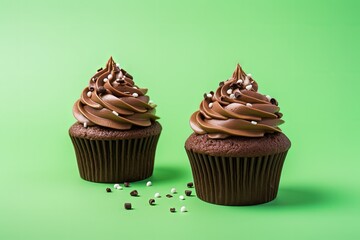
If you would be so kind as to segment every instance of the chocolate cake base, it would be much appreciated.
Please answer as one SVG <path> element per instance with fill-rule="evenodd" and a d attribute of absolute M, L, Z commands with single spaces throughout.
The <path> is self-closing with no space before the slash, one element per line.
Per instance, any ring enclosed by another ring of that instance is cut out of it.
<path fill-rule="evenodd" d="M 69 134 L 74 146 L 80 175 L 84 179 L 88 181 L 110 183 L 119 183 L 127 181 L 132 182 L 142 180 L 151 176 L 153 171 L 156 147 L 162 129 L 160 123 L 156 122 L 150 126 L 143 128 L 121 131 L 95 126 L 90 126 L 84 129 L 83 125 L 76 123 L 70 127 Z"/>
<path fill-rule="evenodd" d="M 189 158 L 194 179 L 197 196 L 201 199 L 207 202 L 222 205 L 254 205 L 268 202 L 276 198 L 283 164 L 288 150 L 291 144 L 288 138 L 282 133 L 267 134 L 261 138 L 234 137 L 225 139 L 211 139 L 206 135 L 200 135 L 192 134 L 187 140 L 185 144 L 185 148 Z"/>

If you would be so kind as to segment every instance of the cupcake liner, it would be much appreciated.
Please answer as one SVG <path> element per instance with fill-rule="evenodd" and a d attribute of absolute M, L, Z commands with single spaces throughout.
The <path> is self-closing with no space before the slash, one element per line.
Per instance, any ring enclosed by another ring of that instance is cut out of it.
<path fill-rule="evenodd" d="M 288 151 L 272 155 L 253 157 L 230 157 L 212 156 L 191 151 L 186 149 L 190 162 L 194 179 L 197 196 L 204 201 L 221 205 L 254 205 L 268 202 L 276 198 L 283 164 Z"/>
<path fill-rule="evenodd" d="M 74 146 L 80 175 L 83 179 L 94 182 L 112 182 L 137 181 L 142 180 L 151 176 L 153 172 L 155 153 L 157 144 L 160 134 L 147 137 L 130 139 L 108 140 L 94 140 L 78 137 L 70 136 Z"/>

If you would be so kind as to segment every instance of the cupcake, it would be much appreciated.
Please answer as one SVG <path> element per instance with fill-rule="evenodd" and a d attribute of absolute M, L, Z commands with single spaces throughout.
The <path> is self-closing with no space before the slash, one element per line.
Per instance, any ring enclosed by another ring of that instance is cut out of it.
<path fill-rule="evenodd" d="M 277 194 L 282 167 L 287 153 L 291 145 L 290 141 L 282 132 L 279 126 L 283 121 L 276 99 L 258 92 L 258 85 L 250 75 L 245 73 L 238 64 L 231 78 L 219 84 L 216 92 L 205 93 L 199 110 L 192 114 L 190 121 L 190 125 L 194 132 L 186 141 L 185 147 L 190 163 L 198 197 L 206 202 L 223 205 L 251 205 L 265 203 L 275 199 Z"/>
<path fill-rule="evenodd" d="M 111 57 L 108 61 L 105 68 L 101 68 L 89 79 L 89 86 L 82 91 L 80 98 L 73 106 L 73 114 L 78 121 L 70 127 L 69 132 L 75 150 L 78 167 L 81 178 L 94 182 L 113 182 L 136 181 L 150 177 L 153 172 L 154 160 L 157 143 L 162 129 L 161 125 L 156 121 L 158 118 L 155 114 L 155 105 L 146 94 L 148 89 L 138 87 L 134 82 L 132 76 L 119 66 Z"/>

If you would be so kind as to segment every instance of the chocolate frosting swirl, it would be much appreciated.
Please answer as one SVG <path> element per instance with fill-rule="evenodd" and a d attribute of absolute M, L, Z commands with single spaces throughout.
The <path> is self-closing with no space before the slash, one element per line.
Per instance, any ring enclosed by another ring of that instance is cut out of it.
<path fill-rule="evenodd" d="M 200 110 L 193 113 L 190 119 L 190 125 L 196 134 L 208 134 L 209 138 L 220 139 L 226 138 L 232 136 L 255 137 L 262 137 L 266 133 L 282 132 L 278 126 L 284 122 L 281 118 L 282 114 L 279 111 L 280 109 L 276 100 L 267 95 L 263 95 L 257 92 L 258 88 L 258 84 L 253 80 L 250 74 L 246 74 L 238 64 L 231 78 L 224 82 L 220 82 L 219 86 L 215 93 L 211 92 L 203 95 L 205 96 L 200 105 Z"/>
<path fill-rule="evenodd" d="M 126 130 L 130 129 L 134 126 L 146 127 L 151 125 L 158 118 L 155 114 L 155 109 L 156 105 L 151 102 L 146 94 L 148 89 L 138 87 L 134 84 L 133 77 L 117 65 L 111 56 L 106 65 L 105 69 L 100 68 L 96 74 L 89 80 L 89 86 L 83 90 L 79 100 L 76 101 L 73 107 L 73 113 L 76 119 L 86 127 L 96 125 L 119 130 Z"/>

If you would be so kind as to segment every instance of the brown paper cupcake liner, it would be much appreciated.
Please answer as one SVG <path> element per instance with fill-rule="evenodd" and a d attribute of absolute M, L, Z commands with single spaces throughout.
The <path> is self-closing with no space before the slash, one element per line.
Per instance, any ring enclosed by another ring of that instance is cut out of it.
<path fill-rule="evenodd" d="M 112 182 L 137 181 L 142 180 L 151 176 L 153 172 L 156 147 L 160 134 L 147 137 L 131 139 L 109 140 L 92 140 L 78 137 L 70 136 L 74 146 L 80 175 L 83 179 L 94 182 Z"/>
<path fill-rule="evenodd" d="M 222 205 L 254 205 L 268 202 L 276 198 L 283 164 L 288 151 L 272 155 L 253 157 L 228 157 L 212 156 L 194 152 L 190 150 L 186 150 L 189 158 L 194 179 L 197 196 L 201 199 L 207 202 Z"/>

